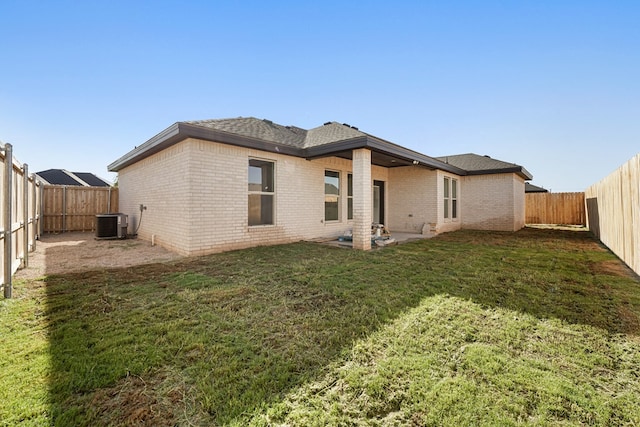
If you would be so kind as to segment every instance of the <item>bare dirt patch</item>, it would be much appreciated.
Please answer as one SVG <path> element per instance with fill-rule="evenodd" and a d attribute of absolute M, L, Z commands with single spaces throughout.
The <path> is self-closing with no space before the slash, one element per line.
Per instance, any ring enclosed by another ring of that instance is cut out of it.
<path fill-rule="evenodd" d="M 86 232 L 72 232 L 59 234 L 43 234 L 36 244 L 36 251 L 29 253 L 29 267 L 17 271 L 15 278 L 36 278 L 44 275 L 72 273 L 100 269 L 115 268 L 170 261 L 182 257 L 159 246 L 152 246 L 149 242 L 138 239 L 110 240 L 97 240 L 94 233 Z"/>
<path fill-rule="evenodd" d="M 631 277 L 636 278 L 637 276 L 630 268 L 619 259 L 609 260 L 591 263 L 590 265 L 590 269 L 593 274 L 598 274 L 611 275 L 625 277 Z"/>
<path fill-rule="evenodd" d="M 176 376 L 169 373 L 160 373 L 150 374 L 146 379 L 138 376 L 128 376 L 118 382 L 115 386 L 98 390 L 93 397 L 91 406 L 96 412 L 97 419 L 104 425 L 169 427 L 180 424 L 181 418 L 196 416 L 192 413 L 195 403 L 186 396 L 191 392 L 185 384 L 174 383 Z"/>

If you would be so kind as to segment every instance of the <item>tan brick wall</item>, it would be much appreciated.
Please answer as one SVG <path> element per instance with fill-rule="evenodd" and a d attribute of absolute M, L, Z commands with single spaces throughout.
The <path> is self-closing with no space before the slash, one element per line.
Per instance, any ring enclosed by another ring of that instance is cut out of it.
<path fill-rule="evenodd" d="M 388 214 L 386 224 L 391 231 L 421 233 L 424 225 L 437 224 L 438 208 L 436 200 L 437 194 L 437 172 L 422 168 L 408 166 L 389 169 L 388 201 L 387 210 Z"/>
<path fill-rule="evenodd" d="M 525 190 L 525 181 L 521 178 L 514 174 L 512 177 L 514 199 L 513 203 L 514 209 L 514 214 L 513 231 L 517 231 L 525 227 L 526 221 L 526 213 Z"/>
<path fill-rule="evenodd" d="M 310 161 L 300 158 L 188 138 L 172 147 L 119 171 L 120 210 L 129 215 L 131 234 L 139 222 L 139 204 L 147 205 L 138 233 L 140 239 L 151 240 L 153 235 L 156 243 L 182 254 L 193 255 L 210 253 L 259 245 L 265 245 L 341 235 L 352 227 L 353 221 L 347 219 L 347 174 L 351 172 L 351 161 L 337 158 L 329 158 Z M 249 158 L 256 158 L 275 162 L 275 194 L 276 202 L 275 225 L 249 227 L 247 215 L 248 207 L 247 187 Z M 339 171 L 341 176 L 340 217 L 338 221 L 324 222 L 324 173 L 325 169 Z M 388 181 L 386 168 L 372 167 L 372 179 Z"/>
<path fill-rule="evenodd" d="M 367 250 L 371 249 L 372 199 L 372 182 L 371 151 L 367 149 L 359 149 L 353 151 L 352 157 L 353 179 L 353 239 L 353 248 L 358 249 Z"/>
<path fill-rule="evenodd" d="M 514 174 L 493 174 L 491 175 L 468 176 L 463 179 L 464 196 L 461 200 L 463 215 L 463 228 L 470 229 L 505 231 L 516 231 L 523 227 L 525 211 L 524 200 L 524 180 Z"/>
<path fill-rule="evenodd" d="M 119 171 L 120 210 L 129 215 L 129 233 L 133 233 L 139 224 L 138 234 L 140 239 L 151 240 L 153 236 L 157 244 L 186 255 L 204 254 L 259 245 L 266 245 L 340 235 L 353 227 L 353 220 L 347 220 L 347 174 L 352 172 L 352 161 L 333 157 L 309 161 L 300 158 L 194 139 L 188 139 Z M 425 224 L 435 233 L 457 230 L 461 227 L 500 230 L 516 230 L 524 226 L 524 181 L 512 174 L 460 177 L 443 172 L 411 167 L 389 169 L 372 166 L 371 180 L 385 181 L 385 224 L 392 231 L 421 232 Z M 251 157 L 275 162 L 275 225 L 248 227 L 248 163 Z M 326 169 L 340 172 L 341 179 L 340 220 L 328 222 L 324 221 L 324 173 Z M 458 220 L 443 219 L 443 176 L 458 179 Z M 147 207 L 140 222 L 140 203 Z"/>
<path fill-rule="evenodd" d="M 463 178 L 457 175 L 442 171 L 437 171 L 437 223 L 435 229 L 435 233 L 440 233 L 454 231 L 462 228 L 466 212 L 462 203 L 466 196 L 467 192 L 466 192 Z M 456 218 L 452 218 L 452 213 L 450 209 L 450 218 L 444 218 L 444 177 L 448 177 L 453 180 L 457 180 L 457 195 L 458 205 Z"/>
<path fill-rule="evenodd" d="M 184 207 L 188 202 L 189 186 L 188 175 L 190 171 L 188 166 L 190 157 L 183 142 L 137 163 L 120 171 L 118 175 L 119 197 L 119 210 L 129 216 L 129 233 L 133 233 L 139 225 L 138 233 L 141 238 L 150 239 L 152 234 L 156 234 L 159 244 L 180 253 L 186 253 L 189 243 L 189 216 Z M 147 205 L 147 210 L 143 211 L 141 223 L 139 204 Z"/>

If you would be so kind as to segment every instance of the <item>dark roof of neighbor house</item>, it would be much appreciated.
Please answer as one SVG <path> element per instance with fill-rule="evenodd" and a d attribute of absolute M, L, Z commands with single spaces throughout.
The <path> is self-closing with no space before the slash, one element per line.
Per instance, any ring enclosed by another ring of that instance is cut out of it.
<path fill-rule="evenodd" d="M 456 166 L 467 171 L 469 175 L 497 173 L 504 173 L 509 172 L 516 173 L 528 180 L 532 179 L 532 175 L 523 167 L 519 165 L 491 158 L 490 156 L 469 153 L 465 154 L 437 157 L 437 159 L 449 164 Z"/>
<path fill-rule="evenodd" d="M 432 169 L 439 169 L 459 175 L 469 175 L 468 171 L 454 164 L 450 164 L 393 143 L 361 131 L 357 128 L 344 123 L 326 122 L 321 126 L 308 130 L 293 126 L 283 126 L 268 120 L 249 117 L 177 122 L 112 163 L 107 167 L 111 171 L 116 172 L 147 157 L 188 138 L 194 138 L 305 158 L 309 160 L 329 156 L 351 159 L 353 149 L 368 148 L 372 151 L 372 164 L 387 167 L 415 165 Z M 503 162 L 510 170 L 500 172 L 511 172 L 515 165 Z M 487 170 L 481 173 L 499 173 L 493 170 Z M 525 179 L 532 179 L 527 172 Z"/>
<path fill-rule="evenodd" d="M 525 193 L 545 193 L 549 192 L 548 190 L 542 187 L 531 184 L 527 182 L 525 182 Z"/>
<path fill-rule="evenodd" d="M 62 169 L 50 169 L 45 171 L 37 172 L 36 174 L 42 182 L 51 185 L 85 186 L 109 187 L 111 184 L 105 180 L 91 173 L 83 172 L 72 172 Z"/>

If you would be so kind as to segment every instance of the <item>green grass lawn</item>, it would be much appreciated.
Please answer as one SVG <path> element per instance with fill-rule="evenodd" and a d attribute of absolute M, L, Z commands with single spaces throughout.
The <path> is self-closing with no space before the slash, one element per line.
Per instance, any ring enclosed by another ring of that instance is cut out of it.
<path fill-rule="evenodd" d="M 640 281 L 586 232 L 526 229 L 516 233 L 462 231 L 367 253 L 304 243 L 251 249 L 154 265 L 54 276 L 14 283 L 14 300 L 0 300 L 0 425 L 194 425 L 201 426 L 224 425 L 403 425 L 640 425 Z"/>

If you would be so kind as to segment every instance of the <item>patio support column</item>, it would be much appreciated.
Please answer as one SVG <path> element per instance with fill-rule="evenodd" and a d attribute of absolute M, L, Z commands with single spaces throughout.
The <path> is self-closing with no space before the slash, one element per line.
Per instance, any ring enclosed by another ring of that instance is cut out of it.
<path fill-rule="evenodd" d="M 369 149 L 363 148 L 352 151 L 353 183 L 353 214 L 354 218 L 353 229 L 353 249 L 371 250 L 372 198 L 371 153 Z"/>

